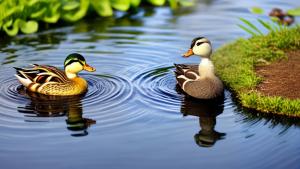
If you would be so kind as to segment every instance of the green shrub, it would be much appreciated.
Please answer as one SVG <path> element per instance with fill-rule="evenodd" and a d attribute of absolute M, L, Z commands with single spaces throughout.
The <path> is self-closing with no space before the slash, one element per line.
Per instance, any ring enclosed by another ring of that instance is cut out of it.
<path fill-rule="evenodd" d="M 74 22 L 79 20 L 86 16 L 88 12 L 96 12 L 100 16 L 105 17 L 113 15 L 114 10 L 123 11 L 128 11 L 135 8 L 139 7 L 143 3 L 147 3 L 152 5 L 159 6 L 164 5 L 168 3 L 172 9 L 176 9 L 179 5 L 188 6 L 193 5 L 193 0 L 0 0 L 0 31 L 6 32 L 9 36 L 13 36 L 18 34 L 19 30 L 25 34 L 37 32 L 39 26 L 39 22 L 52 23 L 56 23 L 60 20 L 70 22 Z"/>

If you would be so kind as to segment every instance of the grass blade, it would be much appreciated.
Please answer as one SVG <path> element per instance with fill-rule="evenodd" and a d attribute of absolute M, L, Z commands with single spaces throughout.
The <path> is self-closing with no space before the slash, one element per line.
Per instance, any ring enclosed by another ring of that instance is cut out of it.
<path fill-rule="evenodd" d="M 253 36 L 257 36 L 257 33 L 256 33 L 252 31 L 246 27 L 240 24 L 238 24 L 239 27 Z"/>
<path fill-rule="evenodd" d="M 260 24 L 264 26 L 264 27 L 270 31 L 274 31 L 270 23 L 264 21 L 260 19 L 258 19 L 258 22 L 260 22 Z"/>
<path fill-rule="evenodd" d="M 251 28 L 257 32 L 261 35 L 263 35 L 263 33 L 253 24 L 249 21 L 243 18 L 239 18 L 243 23 L 247 25 Z"/>
<path fill-rule="evenodd" d="M 280 29 L 279 28 L 279 24 L 278 20 L 275 20 L 271 19 L 272 22 L 271 22 L 273 30 L 275 31 L 279 31 Z"/>

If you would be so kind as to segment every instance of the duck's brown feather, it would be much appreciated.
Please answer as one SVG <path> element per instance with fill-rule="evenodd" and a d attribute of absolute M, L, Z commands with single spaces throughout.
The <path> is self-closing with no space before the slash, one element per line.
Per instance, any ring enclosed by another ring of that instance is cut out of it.
<path fill-rule="evenodd" d="M 33 83 L 39 83 L 41 84 L 49 82 L 66 83 L 70 82 L 70 80 L 69 80 L 64 72 L 55 67 L 47 65 L 40 65 L 34 64 L 32 68 L 24 68 L 26 69 L 20 68 L 15 68 L 17 72 L 17 76 L 18 75 L 22 77 L 30 79 Z"/>
<path fill-rule="evenodd" d="M 217 77 L 204 78 L 199 75 L 198 66 L 198 65 L 175 64 L 175 68 L 176 68 L 175 72 L 177 83 L 185 93 L 196 98 L 207 99 L 213 98 L 219 95 L 223 90 L 223 85 L 220 79 Z"/>
<path fill-rule="evenodd" d="M 175 71 L 176 79 L 178 83 L 182 88 L 183 86 L 183 85 L 186 81 L 195 80 L 199 78 L 198 66 L 196 65 L 177 64 L 174 64 L 176 69 Z"/>
<path fill-rule="evenodd" d="M 223 89 L 223 85 L 220 79 L 216 77 L 214 78 L 205 78 L 198 80 L 192 81 L 188 81 L 184 84 L 183 89 L 186 93 L 196 98 L 207 99 L 213 98 L 218 96 L 218 95 L 222 93 Z"/>

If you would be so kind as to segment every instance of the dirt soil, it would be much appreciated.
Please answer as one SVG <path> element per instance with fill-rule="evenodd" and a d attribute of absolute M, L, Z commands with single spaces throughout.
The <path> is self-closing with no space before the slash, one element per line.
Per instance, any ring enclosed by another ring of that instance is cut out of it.
<path fill-rule="evenodd" d="M 257 90 L 262 93 L 266 95 L 275 96 L 281 96 L 286 98 L 295 99 L 300 98 L 300 50 L 295 50 L 297 51 L 290 51 L 286 53 L 288 57 L 288 59 L 283 59 L 279 61 L 273 63 L 269 65 L 256 67 L 256 73 L 264 79 L 262 83 L 258 85 Z"/>

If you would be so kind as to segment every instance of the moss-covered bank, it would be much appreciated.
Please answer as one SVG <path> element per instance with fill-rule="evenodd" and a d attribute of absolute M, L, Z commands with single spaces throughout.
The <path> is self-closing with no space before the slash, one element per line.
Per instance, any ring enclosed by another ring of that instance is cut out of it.
<path fill-rule="evenodd" d="M 267 96 L 257 90 L 257 85 L 264 80 L 263 78 L 258 76 L 255 72 L 255 67 L 259 65 L 268 64 L 273 62 L 279 59 L 283 59 L 287 58 L 284 52 L 300 49 L 300 26 L 288 29 L 283 29 L 277 32 L 271 32 L 267 35 L 263 36 L 256 36 L 249 39 L 239 39 L 232 43 L 226 45 L 220 48 L 214 53 L 213 58 L 217 73 L 228 87 L 235 93 L 238 99 L 244 107 L 256 109 L 262 112 L 280 114 L 295 117 L 300 117 L 300 99 L 290 99 L 279 96 Z M 299 88 L 294 90 L 300 90 Z M 292 90 L 287 92 L 293 92 Z"/>

